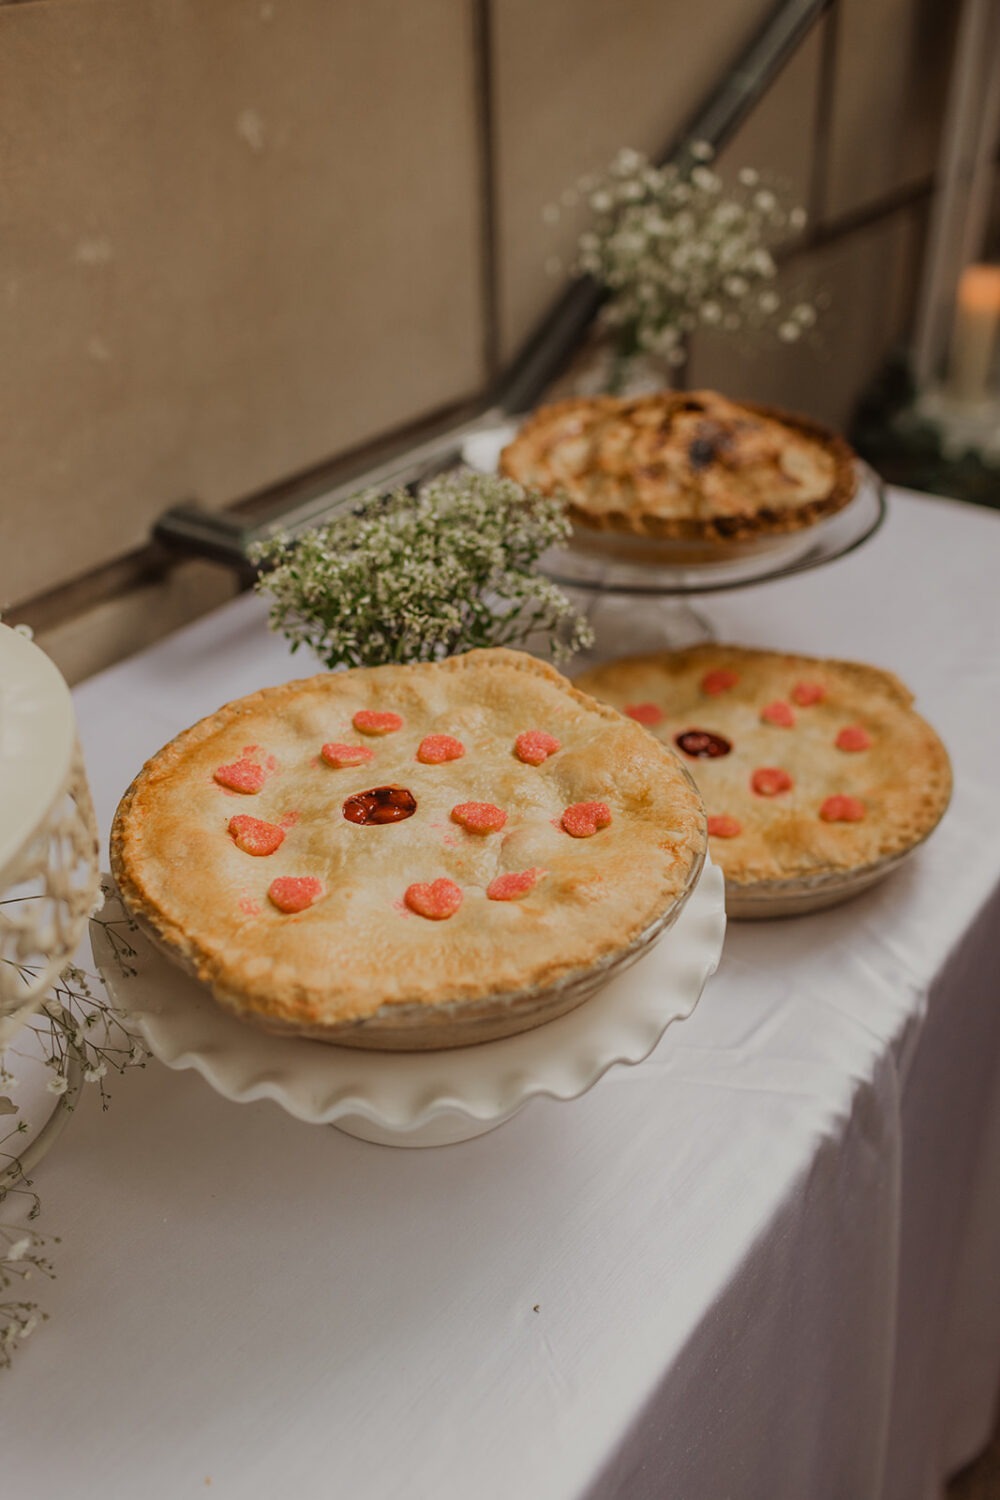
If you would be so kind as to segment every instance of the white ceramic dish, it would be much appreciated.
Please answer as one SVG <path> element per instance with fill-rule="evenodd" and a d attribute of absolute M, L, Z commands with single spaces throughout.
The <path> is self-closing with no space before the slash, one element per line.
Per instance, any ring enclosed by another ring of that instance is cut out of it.
<path fill-rule="evenodd" d="M 275 1037 L 233 1018 L 213 1001 L 207 989 L 161 954 L 126 915 L 110 877 L 105 878 L 106 906 L 90 928 L 94 958 L 114 1001 L 134 1019 L 154 1055 L 171 1068 L 195 1068 L 222 1096 L 239 1103 L 269 1097 L 303 1122 L 331 1125 L 368 1141 L 397 1146 L 437 1146 L 469 1139 L 496 1128 L 539 1094 L 564 1101 L 583 1095 L 614 1063 L 638 1064 L 650 1053 L 670 1023 L 690 1015 L 719 959 L 725 933 L 724 884 L 720 871 L 706 859 L 700 879 L 674 926 L 638 960 L 582 1005 L 532 1031 L 472 1047 L 421 1053 L 366 1052 L 303 1039 Z"/>

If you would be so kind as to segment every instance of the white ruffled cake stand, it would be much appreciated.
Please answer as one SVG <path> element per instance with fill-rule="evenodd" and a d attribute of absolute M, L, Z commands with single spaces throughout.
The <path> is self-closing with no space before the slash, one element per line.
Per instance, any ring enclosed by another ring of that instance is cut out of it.
<path fill-rule="evenodd" d="M 536 1096 L 568 1101 L 583 1094 L 615 1063 L 635 1064 L 647 1057 L 671 1023 L 689 1016 L 720 957 L 725 931 L 724 888 L 721 872 L 706 859 L 700 878 L 673 926 L 633 963 L 575 1009 L 529 1032 L 469 1047 L 418 1053 L 373 1052 L 272 1035 L 239 1020 L 215 1003 L 207 989 L 164 956 L 128 917 L 109 877 L 105 877 L 105 902 L 100 921 L 90 925 L 94 957 L 113 1001 L 135 1021 L 154 1056 L 173 1069 L 195 1068 L 223 1097 L 238 1102 L 270 1098 L 300 1120 L 334 1127 L 376 1144 L 411 1147 L 438 1146 L 472 1139 L 503 1124 Z"/>
<path fill-rule="evenodd" d="M 68 686 L 47 656 L 20 632 L 0 624 L 0 1051 L 8 1075 L 36 1079 L 39 1069 L 25 1022 L 36 1012 L 73 957 L 99 893 L 98 837 Z M 69 1059 L 65 1093 L 53 1100 L 43 1092 L 32 1098 L 29 1135 L 19 1137 L 17 1156 L 0 1174 L 0 1191 L 19 1179 L 49 1147 L 65 1123 L 80 1080 L 78 1062 Z M 22 1094 L 18 1100 L 18 1113 L 29 1107 Z"/>

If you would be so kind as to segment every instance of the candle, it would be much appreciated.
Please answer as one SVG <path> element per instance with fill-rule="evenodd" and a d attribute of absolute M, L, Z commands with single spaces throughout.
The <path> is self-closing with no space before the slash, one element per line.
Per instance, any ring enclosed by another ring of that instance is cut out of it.
<path fill-rule="evenodd" d="M 952 334 L 947 382 L 950 393 L 960 401 L 977 402 L 987 398 L 989 378 L 1000 324 L 1000 265 L 981 264 L 967 266 L 959 280 L 954 328 Z"/>

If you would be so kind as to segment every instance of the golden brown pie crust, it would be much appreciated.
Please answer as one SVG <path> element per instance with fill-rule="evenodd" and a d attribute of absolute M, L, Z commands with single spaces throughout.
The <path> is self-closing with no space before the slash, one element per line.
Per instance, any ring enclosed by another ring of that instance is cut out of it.
<path fill-rule="evenodd" d="M 270 1029 L 356 1045 L 399 1047 L 461 1045 L 533 1026 L 582 999 L 558 988 L 626 953 L 688 894 L 705 850 L 704 813 L 698 793 L 678 759 L 627 718 L 587 697 L 549 666 L 523 653 L 494 648 L 428 664 L 322 674 L 235 700 L 175 738 L 146 764 L 121 801 L 112 830 L 112 866 L 123 900 L 168 952 L 208 985 L 222 1005 Z M 389 826 L 358 826 L 342 815 L 344 801 L 360 791 L 389 784 L 409 788 L 418 803 L 414 815 Z M 443 878 L 462 888 L 462 905 L 448 920 L 429 920 L 406 908 L 407 887 Z M 282 846 L 264 858 L 243 852 L 227 831 L 230 817 L 245 813 L 286 829 Z M 266 894 L 273 878 L 318 877 L 325 893 L 312 907 L 294 914 L 278 912 Z M 486 836 L 467 832 L 450 818 L 452 807 L 469 802 L 490 802 L 508 812 L 504 830 Z M 213 778 L 215 770 L 245 756 L 268 769 L 265 784 L 254 796 L 225 791 Z M 606 803 L 613 821 L 590 837 L 571 837 L 559 824 L 564 808 L 583 802 Z M 513 752 L 516 736 L 533 728 L 554 735 L 563 747 L 538 766 L 526 764 Z M 519 900 L 489 900 L 485 889 L 499 873 L 544 870 L 533 890 Z M 375 755 L 366 765 L 333 769 L 318 754 L 330 742 L 364 743 Z M 428 734 L 459 738 L 466 754 L 442 764 L 422 764 L 415 753 Z M 395 733 L 366 738 L 351 726 L 358 710 L 399 714 L 405 722 Z"/>
<path fill-rule="evenodd" d="M 853 498 L 858 483 L 855 455 L 844 439 L 814 420 L 771 406 L 730 400 L 711 391 L 663 392 L 632 398 L 573 398 L 538 409 L 500 454 L 500 472 L 525 488 L 565 500 L 571 520 L 586 527 L 672 540 L 723 542 L 798 531 L 843 508 Z"/>
<path fill-rule="evenodd" d="M 728 891 L 780 890 L 794 882 L 811 882 L 815 888 L 842 875 L 876 870 L 924 840 L 944 815 L 953 781 L 948 754 L 936 733 L 912 708 L 913 696 L 894 674 L 869 665 L 721 645 L 702 645 L 682 651 L 624 659 L 599 666 L 576 679 L 584 690 L 621 709 L 653 705 L 665 715 L 649 732 L 672 746 L 676 736 L 694 728 L 725 738 L 732 750 L 718 757 L 685 759 L 704 796 L 708 816 L 736 818 L 742 830 L 736 837 L 710 837 L 712 858 L 724 871 Z M 827 797 L 855 797 L 865 808 L 861 822 L 825 821 L 818 815 Z M 753 792 L 750 779 L 758 768 L 782 768 L 793 778 L 791 789 L 764 797 Z M 862 728 L 871 742 L 861 751 L 838 749 L 837 736 L 850 725 Z M 794 722 L 788 727 L 762 720 L 761 711 L 777 702 L 789 706 Z M 800 706 L 794 692 L 801 683 L 818 684 L 825 694 L 821 701 Z M 707 674 L 722 671 L 738 678 L 732 686 L 713 693 L 702 687 Z"/>

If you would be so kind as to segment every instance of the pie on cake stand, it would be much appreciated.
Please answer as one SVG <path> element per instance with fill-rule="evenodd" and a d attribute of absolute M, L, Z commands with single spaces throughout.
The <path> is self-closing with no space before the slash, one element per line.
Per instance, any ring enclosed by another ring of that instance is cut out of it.
<path fill-rule="evenodd" d="M 711 623 L 691 602 L 698 596 L 763 583 L 821 566 L 848 554 L 875 534 L 887 513 L 883 484 L 838 435 L 809 419 L 752 403 L 734 403 L 712 392 L 667 392 L 636 398 L 575 398 L 469 436 L 462 457 L 472 468 L 503 471 L 518 482 L 566 499 L 573 526 L 571 543 L 541 560 L 547 574 L 576 595 L 595 629 L 597 644 L 591 662 L 633 651 L 684 647 L 713 638 Z"/>

